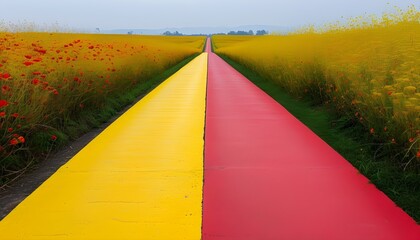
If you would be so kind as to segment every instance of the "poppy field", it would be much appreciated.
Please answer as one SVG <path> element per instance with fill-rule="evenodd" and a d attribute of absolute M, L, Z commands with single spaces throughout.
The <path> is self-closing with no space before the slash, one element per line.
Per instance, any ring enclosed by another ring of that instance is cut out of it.
<path fill-rule="evenodd" d="M 55 145 L 66 141 L 72 137 L 72 130 L 80 128 L 81 124 L 96 116 L 85 113 L 109 109 L 118 99 L 129 93 L 138 86 L 143 84 L 156 75 L 177 64 L 188 57 L 201 52 L 204 44 L 204 37 L 179 37 L 112 35 L 47 33 L 19 33 L 1 32 L 0 37 L 0 86 L 1 90 L 0 105 L 0 177 L 5 178 L 13 175 L 27 164 L 34 156 L 47 155 Z"/>
<path fill-rule="evenodd" d="M 370 139 L 371 143 L 381 154 L 390 156 L 404 168 L 418 166 L 420 162 L 420 57 L 420 13 L 412 7 L 405 11 L 399 11 L 394 14 L 386 14 L 379 18 L 353 18 L 346 24 L 329 25 L 321 29 L 311 27 L 286 35 L 272 35 L 259 37 L 247 36 L 213 36 L 213 46 L 216 52 L 229 58 L 252 70 L 265 78 L 275 82 L 293 96 L 310 100 L 314 105 L 328 105 L 342 121 L 347 121 L 347 127 L 360 126 L 365 129 L 364 135 L 358 137 Z"/>

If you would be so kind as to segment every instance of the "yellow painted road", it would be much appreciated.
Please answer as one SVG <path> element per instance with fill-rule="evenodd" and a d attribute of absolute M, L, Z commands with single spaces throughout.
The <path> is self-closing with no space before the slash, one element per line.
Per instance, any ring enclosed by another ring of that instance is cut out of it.
<path fill-rule="evenodd" d="M 26 240 L 39 239 L 161 239 L 165 240 L 186 239 L 201 239 L 203 168 L 203 159 L 206 81 L 207 73 L 207 53 L 203 53 L 151 92 L 119 118 L 51 177 L 0 222 L 0 240 L 22 239 Z"/>

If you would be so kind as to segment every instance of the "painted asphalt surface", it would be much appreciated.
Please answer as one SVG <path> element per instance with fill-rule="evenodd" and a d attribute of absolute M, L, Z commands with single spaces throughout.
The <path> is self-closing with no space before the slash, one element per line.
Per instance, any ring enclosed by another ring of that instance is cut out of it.
<path fill-rule="evenodd" d="M 263 240 L 267 239 L 280 240 L 420 240 L 420 227 L 416 223 L 329 146 L 266 94 L 212 52 L 208 41 L 207 51 L 169 78 L 124 114 L 52 176 L 0 222 L 0 239 L 144 239 Z"/>

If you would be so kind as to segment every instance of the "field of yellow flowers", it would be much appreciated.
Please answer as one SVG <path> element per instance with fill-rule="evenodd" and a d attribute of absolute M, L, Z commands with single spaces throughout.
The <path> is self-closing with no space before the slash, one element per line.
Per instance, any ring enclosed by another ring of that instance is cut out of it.
<path fill-rule="evenodd" d="M 339 116 L 344 116 L 355 124 L 362 124 L 375 144 L 391 152 L 403 167 L 420 164 L 420 13 L 412 7 L 405 11 L 400 11 L 395 14 L 386 14 L 381 18 L 364 19 L 354 18 L 345 25 L 332 25 L 325 29 L 315 29 L 311 27 L 285 36 L 275 35 L 257 37 L 213 36 L 213 46 L 216 52 L 233 60 L 256 72 L 265 78 L 275 82 L 281 87 L 296 97 L 310 99 L 313 103 L 331 106 Z"/>
<path fill-rule="evenodd" d="M 18 161 L 17 157 L 31 158 L 33 152 L 45 151 L 65 137 L 64 128 L 77 127 L 79 121 L 84 118 L 84 112 L 109 107 L 104 104 L 110 99 L 123 95 L 145 82 L 186 58 L 202 51 L 204 43 L 204 37 L 180 37 L 80 34 L 46 33 L 20 33 L 0 32 L 0 177 L 22 168 L 25 162 Z"/>

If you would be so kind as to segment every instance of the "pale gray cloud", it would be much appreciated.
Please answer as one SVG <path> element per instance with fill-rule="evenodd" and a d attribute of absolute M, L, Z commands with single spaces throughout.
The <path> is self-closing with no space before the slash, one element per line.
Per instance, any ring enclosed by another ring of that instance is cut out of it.
<path fill-rule="evenodd" d="M 30 0 L 2 0 L 0 18 L 6 21 L 17 22 L 26 20 L 40 24 L 49 24 L 58 22 L 64 26 L 89 29 L 99 27 L 103 29 L 124 28 L 153 28 L 176 27 L 225 26 L 254 25 L 273 25 L 294 27 L 309 24 L 320 24 L 333 21 L 352 16 L 358 16 L 364 14 L 380 14 L 385 11 L 391 11 L 395 5 L 404 8 L 410 5 L 415 5 L 419 10 L 420 6 L 420 0 L 349 0 L 345 1 L 333 0 L 292 0 L 215 0 L 211 1 L 197 0 L 179 0 L 175 1 L 165 0 L 52 0 L 40 0 L 36 1 Z"/>

